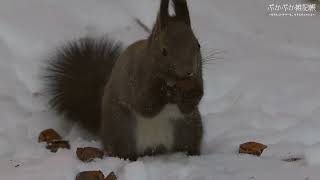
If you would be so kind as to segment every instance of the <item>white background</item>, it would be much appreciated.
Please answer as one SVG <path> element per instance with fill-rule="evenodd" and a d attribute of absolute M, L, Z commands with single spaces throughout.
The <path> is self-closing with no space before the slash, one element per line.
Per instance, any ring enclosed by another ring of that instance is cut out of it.
<path fill-rule="evenodd" d="M 302 3 L 298 1 L 243 0 L 239 1 L 223 0 L 188 0 L 193 28 L 203 47 L 204 55 L 215 49 L 220 51 L 219 59 L 205 66 L 205 96 L 201 105 L 201 109 L 205 125 L 205 136 L 203 144 L 203 155 L 199 157 L 190 157 L 180 154 L 151 158 L 144 158 L 132 163 L 115 158 L 108 158 L 87 164 L 81 163 L 75 156 L 74 150 L 79 146 L 93 146 L 100 147 L 100 143 L 92 141 L 89 135 L 78 128 L 66 123 L 59 117 L 48 110 L 45 97 L 35 96 L 41 89 L 40 71 L 46 59 L 56 46 L 68 40 L 87 35 L 102 35 L 106 33 L 128 45 L 136 40 L 147 37 L 146 33 L 134 23 L 133 18 L 139 18 L 151 28 L 156 15 L 159 1 L 155 0 L 23 0 L 0 0 L 0 179 L 47 180 L 71 180 L 79 172 L 85 170 L 102 170 L 106 175 L 113 170 L 121 180 L 159 180 L 163 179 L 178 180 L 246 180 L 250 179 L 269 180 L 315 180 L 320 179 L 320 28 L 320 17 L 267 17 L 267 6 L 272 3 Z M 43 144 L 37 144 L 38 133 L 47 128 L 54 128 L 70 141 L 72 150 L 62 150 L 55 154 L 48 152 Z M 269 145 L 261 157 L 237 154 L 238 145 L 247 141 L 256 141 Z M 289 163 L 281 160 L 298 156 L 303 160 Z"/>

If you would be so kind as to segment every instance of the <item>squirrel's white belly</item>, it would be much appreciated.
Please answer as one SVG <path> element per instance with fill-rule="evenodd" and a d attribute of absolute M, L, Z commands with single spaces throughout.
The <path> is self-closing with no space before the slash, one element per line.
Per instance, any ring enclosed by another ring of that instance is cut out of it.
<path fill-rule="evenodd" d="M 173 120 L 184 117 L 182 113 L 176 104 L 167 104 L 159 114 L 151 118 L 146 118 L 140 115 L 136 114 L 136 118 L 137 122 L 136 127 L 136 148 L 139 153 L 144 153 L 148 149 L 153 149 L 161 145 L 165 147 L 167 150 L 171 150 L 173 148 L 174 138 L 174 127 Z"/>

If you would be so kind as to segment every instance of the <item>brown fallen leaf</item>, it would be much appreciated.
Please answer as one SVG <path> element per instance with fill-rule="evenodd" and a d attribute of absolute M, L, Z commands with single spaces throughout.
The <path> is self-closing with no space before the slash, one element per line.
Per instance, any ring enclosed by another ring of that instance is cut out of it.
<path fill-rule="evenodd" d="M 76 176 L 76 180 L 104 180 L 104 174 L 100 171 L 83 171 L 85 172 L 81 172 Z"/>
<path fill-rule="evenodd" d="M 246 142 L 248 143 L 241 144 L 239 149 L 239 153 L 251 154 L 253 155 L 260 156 L 264 150 L 265 148 L 266 150 L 267 146 L 263 144 L 255 142 Z"/>
<path fill-rule="evenodd" d="M 78 159 L 79 159 L 84 162 L 89 162 L 97 158 L 98 158 L 102 159 L 104 155 L 103 151 L 99 150 L 101 149 L 90 147 L 87 147 L 83 148 L 77 148 L 76 154 L 77 154 Z"/>
<path fill-rule="evenodd" d="M 47 129 L 43 131 L 42 131 L 39 136 L 38 138 L 38 142 L 46 142 L 57 141 L 62 140 L 62 137 L 53 129 Z"/>
<path fill-rule="evenodd" d="M 115 174 L 113 173 L 115 172 L 111 172 L 105 179 L 106 180 L 117 180 L 117 178 Z"/>
<path fill-rule="evenodd" d="M 56 141 L 48 142 L 46 148 L 50 150 L 50 151 L 55 153 L 56 152 L 57 152 L 59 148 L 70 149 L 70 146 L 68 141 L 58 140 L 60 141 Z"/>

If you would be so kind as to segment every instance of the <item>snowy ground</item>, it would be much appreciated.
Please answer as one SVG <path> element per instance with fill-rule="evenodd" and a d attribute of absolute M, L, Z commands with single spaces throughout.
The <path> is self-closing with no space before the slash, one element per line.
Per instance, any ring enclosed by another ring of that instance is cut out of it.
<path fill-rule="evenodd" d="M 203 155 L 199 157 L 187 157 L 181 154 L 151 158 L 144 158 L 132 163 L 115 158 L 107 158 L 85 165 L 76 159 L 74 151 L 79 146 L 99 146 L 99 142 L 90 141 L 90 137 L 78 128 L 66 123 L 47 109 L 45 98 L 37 95 L 41 87 L 39 73 L 45 59 L 54 47 L 67 40 L 86 35 L 101 35 L 106 33 L 128 44 L 147 35 L 132 19 L 136 17 L 152 27 L 158 4 L 157 0 L 77 0 L 0 0 L 0 7 L 0 148 L 0 179 L 49 180 L 71 180 L 79 171 L 100 169 L 106 174 L 114 170 L 121 180 L 158 180 L 162 179 L 179 180 L 246 180 L 250 179 L 265 180 L 320 180 L 320 50 L 320 17 L 271 17 L 266 15 L 268 4 L 295 3 L 299 0 L 260 1 L 254 0 L 233 1 L 227 0 L 189 0 L 194 30 L 207 51 L 217 49 L 225 53 L 218 55 L 224 58 L 205 67 L 206 94 L 201 106 L 206 131 L 203 146 Z M 62 150 L 55 154 L 48 152 L 43 145 L 36 142 L 40 131 L 47 128 L 54 128 L 71 142 L 72 150 Z M 261 157 L 237 154 L 238 145 L 247 141 L 258 141 L 269 146 Z M 281 160 L 293 157 L 303 159 L 296 162 L 286 162 Z"/>

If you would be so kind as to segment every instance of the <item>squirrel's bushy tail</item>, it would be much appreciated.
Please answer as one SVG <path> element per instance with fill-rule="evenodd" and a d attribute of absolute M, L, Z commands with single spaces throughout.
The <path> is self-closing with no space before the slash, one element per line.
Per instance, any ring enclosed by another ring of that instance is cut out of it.
<path fill-rule="evenodd" d="M 94 133 L 97 133 L 100 125 L 101 103 L 103 93 L 103 89 L 108 80 L 114 64 L 121 52 L 121 44 L 107 38 L 97 39 L 88 37 L 72 41 L 57 49 L 54 55 L 49 60 L 48 66 L 46 66 L 44 78 L 46 83 L 45 90 L 50 96 L 49 104 L 57 113 L 64 115 L 67 119 L 78 122 L 86 129 Z"/>

